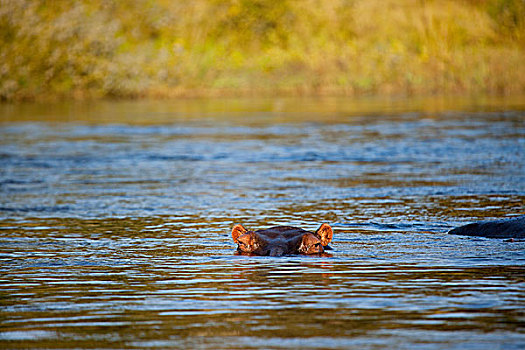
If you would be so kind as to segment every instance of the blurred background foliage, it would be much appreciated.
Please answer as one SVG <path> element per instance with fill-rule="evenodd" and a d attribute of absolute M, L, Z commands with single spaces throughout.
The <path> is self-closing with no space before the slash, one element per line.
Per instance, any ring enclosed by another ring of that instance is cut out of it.
<path fill-rule="evenodd" d="M 66 98 L 212 96 L 269 94 L 294 95 L 306 94 L 323 95 L 385 94 L 392 95 L 433 94 L 516 94 L 525 92 L 525 0 L 267 0 L 201 0 L 183 1 L 155 0 L 72 0 L 68 1 L 22 0 L 0 0 L 0 100 Z"/>

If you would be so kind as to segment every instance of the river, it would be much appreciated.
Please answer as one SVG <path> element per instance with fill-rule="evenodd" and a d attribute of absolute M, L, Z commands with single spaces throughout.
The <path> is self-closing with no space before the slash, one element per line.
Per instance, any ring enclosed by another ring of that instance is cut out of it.
<path fill-rule="evenodd" d="M 346 99 L 332 98 L 227 99 L 164 101 L 108 101 L 73 103 L 0 105 L 0 349 L 165 349 L 523 349 L 525 345 L 525 242 L 446 235 L 447 230 L 472 221 L 514 216 L 525 212 L 525 98 Z M 324 221 L 334 228 L 333 250 L 323 256 L 252 257 L 236 255 L 230 232 L 235 222 L 256 230 L 276 225 L 293 225 L 314 231 Z"/>

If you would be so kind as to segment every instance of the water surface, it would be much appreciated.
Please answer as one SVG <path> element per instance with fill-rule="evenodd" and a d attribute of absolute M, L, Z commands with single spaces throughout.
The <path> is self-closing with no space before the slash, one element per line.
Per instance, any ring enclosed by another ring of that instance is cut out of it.
<path fill-rule="evenodd" d="M 525 345 L 525 243 L 446 235 L 448 229 L 474 220 L 500 218 L 525 213 L 525 99 L 491 99 L 348 100 L 342 99 L 303 100 L 291 99 L 156 101 L 41 105 L 0 105 L 0 347 L 5 348 L 72 348 L 331 349 L 522 349 Z M 263 228 L 278 224 L 290 224 L 313 230 L 325 221 L 336 231 L 329 256 L 251 257 L 237 256 L 230 235 L 232 225 L 239 222 L 250 228 Z"/>

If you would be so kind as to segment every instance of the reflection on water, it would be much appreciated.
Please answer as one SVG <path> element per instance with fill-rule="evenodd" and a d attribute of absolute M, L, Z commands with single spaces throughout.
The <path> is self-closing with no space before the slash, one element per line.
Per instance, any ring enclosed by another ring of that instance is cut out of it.
<path fill-rule="evenodd" d="M 196 101 L 143 103 L 106 102 L 85 106 L 1 106 L 0 143 L 0 347 L 6 348 L 163 348 L 251 349 L 262 348 L 347 349 L 351 348 L 518 349 L 524 348 L 525 243 L 445 235 L 451 227 L 480 218 L 493 218 L 524 213 L 525 194 L 525 107 L 503 101 L 481 101 L 470 105 L 438 102 L 390 103 L 375 105 L 369 101 L 352 105 L 338 99 L 319 101 Z M 254 230 L 276 224 L 290 224 L 313 230 L 322 222 L 329 222 L 335 230 L 332 256 L 251 257 L 235 255 L 229 231 L 237 221 Z"/>

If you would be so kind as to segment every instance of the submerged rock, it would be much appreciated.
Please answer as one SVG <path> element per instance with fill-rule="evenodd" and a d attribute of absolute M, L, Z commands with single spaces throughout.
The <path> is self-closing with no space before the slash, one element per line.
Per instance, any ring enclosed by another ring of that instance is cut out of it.
<path fill-rule="evenodd" d="M 525 238 L 525 215 L 516 217 L 490 221 L 483 221 L 472 223 L 452 229 L 447 233 L 451 234 L 491 238 Z"/>

